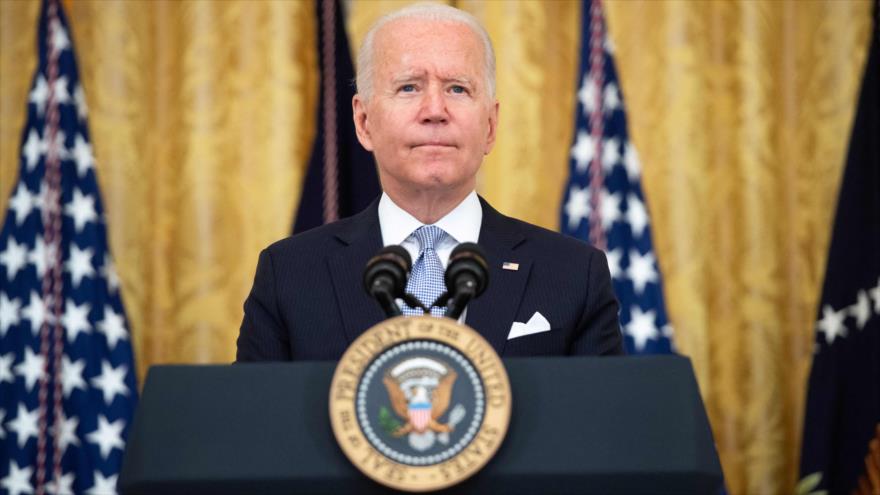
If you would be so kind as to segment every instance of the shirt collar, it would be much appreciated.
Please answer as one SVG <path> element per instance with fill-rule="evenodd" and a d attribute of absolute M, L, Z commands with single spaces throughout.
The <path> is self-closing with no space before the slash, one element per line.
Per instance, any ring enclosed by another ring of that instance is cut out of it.
<path fill-rule="evenodd" d="M 466 242 L 477 242 L 482 221 L 482 208 L 475 190 L 470 192 L 454 209 L 435 223 L 436 226 L 442 229 L 459 243 Z M 424 224 L 397 205 L 383 192 L 378 207 L 378 213 L 382 237 L 384 245 L 401 244 L 411 235 L 413 231 Z"/>

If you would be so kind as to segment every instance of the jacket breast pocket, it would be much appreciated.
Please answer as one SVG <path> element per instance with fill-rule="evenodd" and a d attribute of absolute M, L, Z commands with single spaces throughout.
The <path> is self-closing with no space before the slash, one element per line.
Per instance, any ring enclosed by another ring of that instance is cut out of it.
<path fill-rule="evenodd" d="M 567 343 L 563 329 L 559 328 L 555 328 L 547 331 L 529 335 L 515 338 L 507 341 L 504 347 L 502 355 L 504 357 L 549 356 L 559 356 L 567 354 Z"/>

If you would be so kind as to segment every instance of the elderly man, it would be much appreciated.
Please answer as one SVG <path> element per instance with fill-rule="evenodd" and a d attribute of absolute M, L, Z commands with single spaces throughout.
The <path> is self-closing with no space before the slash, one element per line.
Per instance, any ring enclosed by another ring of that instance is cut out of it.
<path fill-rule="evenodd" d="M 467 307 L 466 323 L 482 334 L 502 356 L 622 354 L 619 314 L 604 253 L 577 240 L 501 215 L 475 193 L 476 176 L 484 156 L 490 152 L 496 136 L 499 104 L 495 98 L 493 49 L 485 29 L 469 14 L 443 5 L 417 5 L 393 13 L 379 20 L 368 33 L 358 55 L 358 93 L 353 100 L 354 118 L 359 142 L 376 157 L 383 193 L 377 201 L 355 216 L 276 242 L 260 254 L 253 289 L 245 302 L 237 352 L 237 361 L 309 359 L 337 359 L 358 335 L 384 318 L 379 306 L 364 291 L 361 278 L 364 265 L 383 245 L 400 244 L 410 252 L 415 263 L 407 289 L 429 306 L 442 290 L 442 271 L 454 246 L 463 242 L 478 242 L 485 250 L 489 267 L 489 289 Z M 418 314 L 415 310 L 405 307 L 404 314 Z"/>

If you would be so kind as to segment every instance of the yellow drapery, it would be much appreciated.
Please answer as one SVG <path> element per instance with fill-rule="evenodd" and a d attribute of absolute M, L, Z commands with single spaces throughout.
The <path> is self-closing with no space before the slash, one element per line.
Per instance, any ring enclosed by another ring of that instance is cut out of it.
<path fill-rule="evenodd" d="M 832 215 L 868 39 L 870 1 L 661 2 L 638 0 L 605 4 L 633 140 L 640 153 L 655 242 L 679 349 L 693 359 L 731 493 L 789 493 L 795 480 L 805 379 L 809 365 L 816 303 L 823 272 Z M 149 364 L 172 362 L 222 362 L 232 359 L 242 301 L 251 283 L 258 249 L 288 233 L 312 136 L 316 93 L 313 8 L 311 2 L 103 1 L 75 0 L 68 11 L 90 113 L 89 118 L 113 250 L 133 331 L 141 376 Z M 454 3 L 484 20 L 496 46 L 501 117 L 498 144 L 480 174 L 479 191 L 506 213 L 555 229 L 570 143 L 579 37 L 580 2 L 486 2 L 462 0 Z M 20 135 L 32 70 L 38 1 L 3 1 L 0 8 L 0 196 L 5 202 L 17 174 Z M 348 3 L 348 26 L 356 45 L 373 19 L 405 2 L 382 1 Z"/>
<path fill-rule="evenodd" d="M 76 0 L 68 11 L 89 111 L 88 115 L 113 254 L 121 279 L 124 302 L 133 331 L 140 378 L 150 364 L 176 362 L 230 362 L 233 358 L 242 302 L 252 282 L 259 249 L 288 234 L 312 140 L 317 89 L 314 10 L 311 2 L 215 2 L 137 1 L 115 2 Z M 24 122 L 28 86 L 35 63 L 34 44 L 39 2 L 0 2 L 2 17 L 2 194 L 6 197 L 16 174 L 20 129 Z"/>

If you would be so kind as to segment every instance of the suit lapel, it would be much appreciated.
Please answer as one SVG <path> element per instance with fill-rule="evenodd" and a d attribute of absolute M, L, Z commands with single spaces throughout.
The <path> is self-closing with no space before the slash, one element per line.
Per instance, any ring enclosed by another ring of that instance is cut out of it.
<path fill-rule="evenodd" d="M 489 270 L 489 281 L 487 290 L 484 294 L 470 303 L 467 310 L 466 324 L 474 328 L 485 337 L 499 354 L 503 353 L 510 327 L 515 318 L 523 296 L 531 265 L 532 260 L 523 256 L 523 252 L 517 252 L 516 248 L 526 240 L 524 236 L 514 221 L 500 214 L 481 198 L 483 217 L 479 239 L 479 243 L 486 253 Z M 518 263 L 518 270 L 506 270 L 501 267 L 506 262 Z"/>
<path fill-rule="evenodd" d="M 336 296 L 345 334 L 349 344 L 367 329 L 385 318 L 378 304 L 369 297 L 363 286 L 362 275 L 367 262 L 382 246 L 377 210 L 378 201 L 374 201 L 367 209 L 355 216 L 337 233 L 336 237 L 344 246 L 331 254 L 327 259 L 328 267 Z"/>

